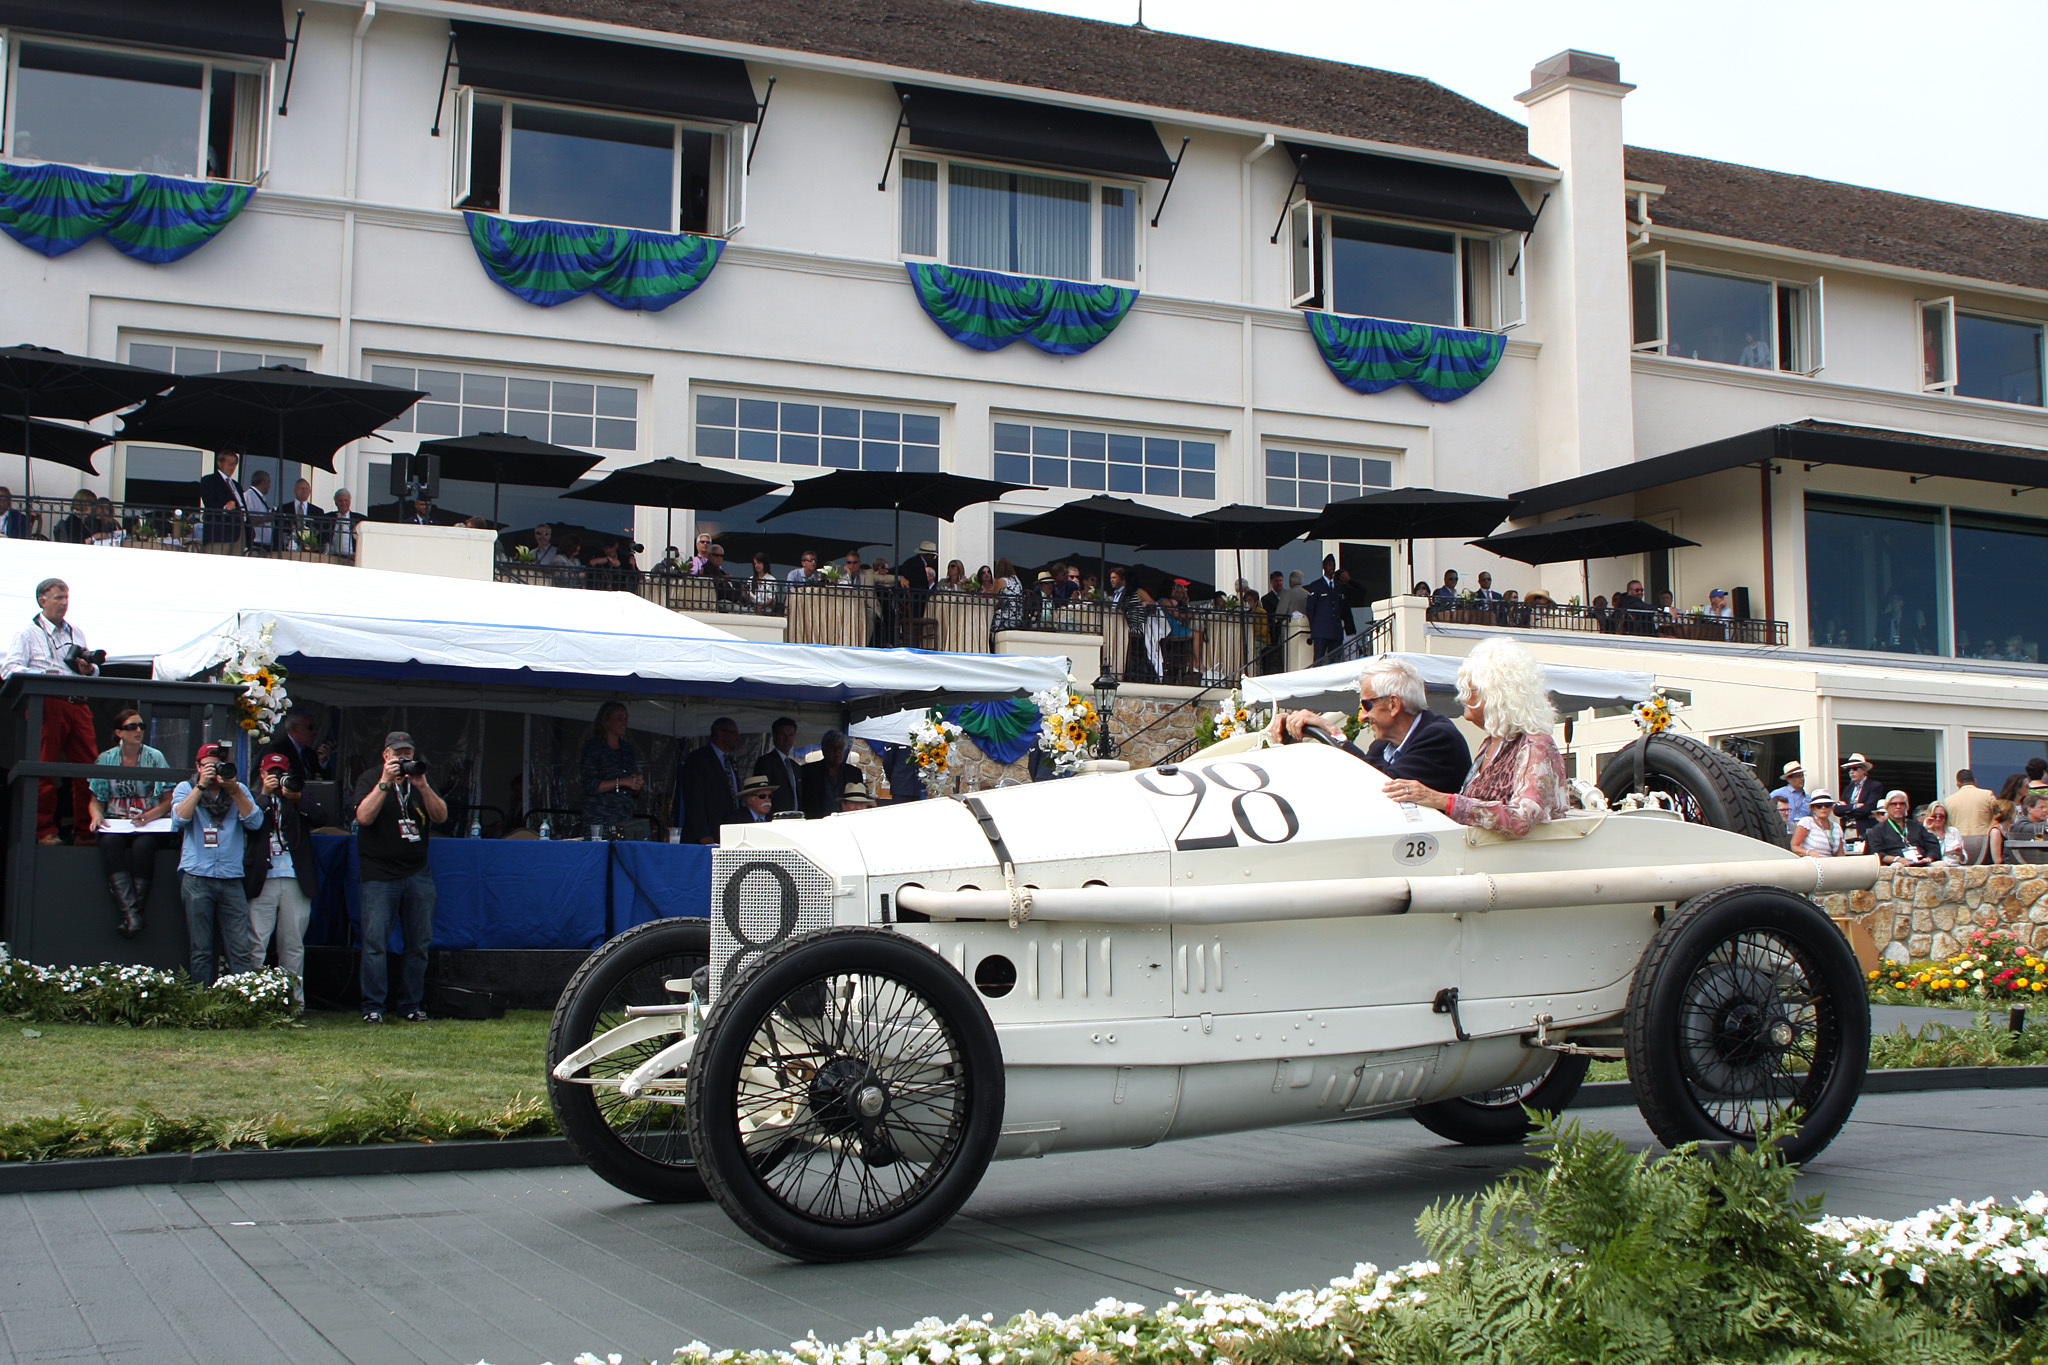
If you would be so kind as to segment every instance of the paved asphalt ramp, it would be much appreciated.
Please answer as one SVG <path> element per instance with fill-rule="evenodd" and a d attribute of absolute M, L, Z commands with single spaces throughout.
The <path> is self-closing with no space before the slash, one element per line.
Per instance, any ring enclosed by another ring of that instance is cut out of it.
<path fill-rule="evenodd" d="M 1431 1200 L 1471 1192 L 1522 1158 L 1519 1151 L 1452 1147 L 1403 1118 L 1199 1140 L 1140 1151 L 1060 1156 L 993 1166 L 962 1217 L 911 1254 L 888 1261 L 819 1268 L 782 1261 L 746 1238 L 714 1207 L 638 1204 L 579 1168 L 146 1186 L 0 1196 L 0 1362 L 262 1363 L 564 1365 L 583 1349 L 658 1360 L 693 1338 L 719 1346 L 780 1346 L 812 1329 L 828 1341 L 929 1316 L 1079 1309 L 1107 1295 L 1156 1304 L 1184 1285 L 1268 1294 L 1325 1280 L 1364 1259 L 1389 1266 L 1418 1256 L 1412 1219 Z M 1846 1131 L 1801 1180 L 1836 1212 L 1902 1216 L 1954 1196 L 2020 1196 L 2048 1183 L 2048 1090 L 1866 1095 Z M 1580 1116 L 1642 1146 L 1650 1140 L 1634 1110 L 1604 1107 Z"/>

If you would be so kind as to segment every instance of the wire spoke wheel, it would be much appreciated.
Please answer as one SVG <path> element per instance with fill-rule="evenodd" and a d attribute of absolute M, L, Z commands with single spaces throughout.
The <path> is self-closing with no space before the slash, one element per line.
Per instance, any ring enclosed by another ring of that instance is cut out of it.
<path fill-rule="evenodd" d="M 1717 944 L 1685 983 L 1679 1030 L 1685 1080 L 1703 1113 L 1731 1137 L 1752 1141 L 1776 1117 L 1792 1109 L 1807 1110 L 1838 1058 L 1841 1031 L 1831 1002 L 1817 987 L 1815 968 L 1795 944 L 1770 931 L 1748 931 Z"/>

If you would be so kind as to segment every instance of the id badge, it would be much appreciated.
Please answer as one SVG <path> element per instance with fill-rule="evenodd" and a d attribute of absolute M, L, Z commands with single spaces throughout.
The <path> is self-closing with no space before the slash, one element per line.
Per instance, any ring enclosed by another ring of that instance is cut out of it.
<path fill-rule="evenodd" d="M 220 833 L 217 829 L 205 828 L 202 832 L 203 847 L 207 849 L 216 849 L 219 845 Z"/>
<path fill-rule="evenodd" d="M 270 857 L 274 861 L 281 857 L 285 850 L 281 830 L 273 829 L 269 835 Z"/>
<path fill-rule="evenodd" d="M 421 837 L 418 822 L 415 818 L 401 816 L 398 822 L 398 829 L 401 840 L 405 842 L 419 842 Z"/>

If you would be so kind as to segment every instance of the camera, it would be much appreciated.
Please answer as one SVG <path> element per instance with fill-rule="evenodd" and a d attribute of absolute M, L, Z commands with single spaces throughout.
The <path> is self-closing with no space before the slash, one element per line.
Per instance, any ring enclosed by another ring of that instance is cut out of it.
<path fill-rule="evenodd" d="M 302 793 L 305 785 L 304 778 L 295 772 L 287 771 L 280 775 L 280 790 L 296 793 Z"/>
<path fill-rule="evenodd" d="M 63 662 L 75 671 L 79 671 L 81 664 L 95 668 L 105 665 L 108 656 L 104 649 L 87 651 L 81 646 L 75 643 L 66 646 L 63 653 Z"/>
<path fill-rule="evenodd" d="M 622 548 L 629 548 L 631 553 L 638 555 L 645 553 L 646 547 L 641 543 L 636 541 L 630 542 L 629 546 L 622 546 Z"/>
<path fill-rule="evenodd" d="M 409 778 L 425 775 L 428 766 L 423 761 L 416 758 L 398 759 L 398 771 L 400 776 Z"/>
<path fill-rule="evenodd" d="M 239 772 L 233 763 L 225 760 L 214 760 L 216 776 L 224 782 L 236 780 Z"/>

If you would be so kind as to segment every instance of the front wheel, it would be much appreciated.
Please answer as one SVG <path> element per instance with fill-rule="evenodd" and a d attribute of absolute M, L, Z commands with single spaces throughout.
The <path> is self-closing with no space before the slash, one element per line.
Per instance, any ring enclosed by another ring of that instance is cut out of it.
<path fill-rule="evenodd" d="M 1610 803 L 1617 803 L 1634 790 L 1639 752 L 1646 790 L 1664 794 L 1687 821 L 1727 830 L 1780 847 L 1789 847 L 1789 831 L 1776 812 L 1774 802 L 1752 769 L 1730 754 L 1692 738 L 1667 732 L 1640 737 L 1607 761 L 1600 774 L 1599 787 Z"/>
<path fill-rule="evenodd" d="M 689 1133 L 710 1194 L 743 1229 L 770 1248 L 802 1260 L 828 1262 L 886 1255 L 906 1250 L 949 1220 L 978 1184 L 1000 1135 L 1005 1087 L 996 1032 L 971 985 L 934 951 L 895 932 L 846 926 L 793 938 L 769 950 L 721 996 L 692 1057 L 687 1094 Z"/>
<path fill-rule="evenodd" d="M 1566 1109 L 1575 1097 L 1589 1069 L 1590 1059 L 1584 1055 L 1555 1054 L 1553 1064 L 1540 1076 L 1520 1084 L 1415 1106 L 1409 1113 L 1428 1130 L 1451 1141 L 1466 1145 L 1503 1145 L 1522 1142 L 1535 1128 L 1528 1110 L 1554 1115 Z"/>
<path fill-rule="evenodd" d="M 1624 1044 L 1631 1088 L 1650 1130 L 1669 1147 L 1692 1141 L 1739 1141 L 1751 1146 L 1781 1116 L 1796 1115 L 1799 1131 L 1779 1146 L 1787 1162 L 1804 1162 L 1826 1147 L 1843 1127 L 1859 1095 L 1868 1063 L 1871 1018 L 1863 978 L 1843 935 L 1811 902 L 1789 892 L 1760 886 L 1736 886 L 1700 895 L 1679 908 L 1663 927 L 1637 968 L 1624 1018 Z"/>

